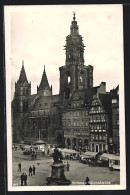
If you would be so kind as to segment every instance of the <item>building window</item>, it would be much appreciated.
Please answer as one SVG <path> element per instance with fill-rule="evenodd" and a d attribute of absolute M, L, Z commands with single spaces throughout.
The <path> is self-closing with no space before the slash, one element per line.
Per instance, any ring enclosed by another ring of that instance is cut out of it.
<path fill-rule="evenodd" d="M 76 116 L 76 111 L 74 111 L 73 114 L 73 116 Z"/>
<path fill-rule="evenodd" d="M 84 116 L 84 110 L 81 111 L 82 116 Z"/>
<path fill-rule="evenodd" d="M 99 140 L 102 140 L 102 135 L 99 135 Z"/>
<path fill-rule="evenodd" d="M 82 126 L 84 126 L 84 120 L 80 121 L 82 122 Z"/>
<path fill-rule="evenodd" d="M 76 121 L 73 121 L 73 125 L 76 126 Z"/>
<path fill-rule="evenodd" d="M 97 115 L 97 122 L 100 122 L 100 115 Z"/>
<path fill-rule="evenodd" d="M 63 121 L 63 126 L 66 126 L 66 121 Z"/>
<path fill-rule="evenodd" d="M 82 75 L 80 75 L 80 83 L 82 83 L 83 82 Z"/>
<path fill-rule="evenodd" d="M 88 116 L 88 110 L 86 110 L 85 113 L 86 116 Z"/>
<path fill-rule="evenodd" d="M 71 126 L 71 122 L 69 120 L 68 122 L 68 126 Z"/>
<path fill-rule="evenodd" d="M 77 122 L 77 126 L 79 126 L 79 119 Z"/>
<path fill-rule="evenodd" d="M 68 84 L 69 84 L 71 80 L 69 75 L 68 77 Z"/>
<path fill-rule="evenodd" d="M 95 135 L 95 139 L 98 140 L 98 135 Z"/>
<path fill-rule="evenodd" d="M 103 113 L 101 116 L 101 120 L 102 122 L 105 121 L 105 115 Z"/>
<path fill-rule="evenodd" d="M 98 106 L 98 111 L 101 112 L 101 108 L 102 107 Z"/>
<path fill-rule="evenodd" d="M 117 103 L 117 99 L 112 99 L 112 103 Z"/>
<path fill-rule="evenodd" d="M 85 126 L 88 126 L 88 121 L 85 121 Z"/>
<path fill-rule="evenodd" d="M 76 114 L 76 116 L 79 116 L 79 111 L 77 111 Z"/>

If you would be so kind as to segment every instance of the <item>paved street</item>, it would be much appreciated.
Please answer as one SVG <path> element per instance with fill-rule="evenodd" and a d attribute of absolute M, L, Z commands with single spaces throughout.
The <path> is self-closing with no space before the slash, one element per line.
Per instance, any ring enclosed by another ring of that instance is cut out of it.
<path fill-rule="evenodd" d="M 27 184 L 29 186 L 41 186 L 46 185 L 46 177 L 52 176 L 51 175 L 51 165 L 53 161 L 52 157 L 50 157 L 46 155 L 41 154 L 37 155 L 37 159 L 36 160 L 32 160 L 31 155 L 27 156 L 23 155 L 23 151 L 19 149 L 15 151 L 13 151 L 13 186 L 21 186 L 20 177 L 22 173 L 26 173 L 28 177 Z M 78 182 L 84 182 L 86 177 L 89 177 L 90 181 L 95 182 L 101 181 L 102 182 L 111 182 L 111 184 L 119 184 L 120 180 L 120 173 L 119 171 L 115 171 L 111 172 L 108 167 L 91 167 L 85 164 L 79 163 L 79 161 L 77 160 L 64 160 L 65 163 L 68 162 L 70 163 L 70 171 L 65 170 L 65 174 L 66 178 L 71 180 L 72 181 L 72 185 L 78 185 Z M 33 166 L 33 164 L 36 168 L 36 174 L 31 176 L 29 176 L 29 166 Z M 18 170 L 18 163 L 21 162 L 22 166 L 22 170 L 20 173 Z M 39 165 L 36 163 L 40 163 Z"/>

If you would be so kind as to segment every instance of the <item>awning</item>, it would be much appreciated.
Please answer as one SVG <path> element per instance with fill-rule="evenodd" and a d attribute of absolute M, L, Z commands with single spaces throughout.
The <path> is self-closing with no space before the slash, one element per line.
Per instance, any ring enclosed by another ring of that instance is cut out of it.
<path fill-rule="evenodd" d="M 97 152 L 85 152 L 84 154 L 83 152 L 83 157 L 92 157 L 97 155 Z"/>
<path fill-rule="evenodd" d="M 103 153 L 101 156 L 102 158 L 106 158 L 112 160 L 120 160 L 120 156 L 119 156 L 112 154 Z"/>
<path fill-rule="evenodd" d="M 45 144 L 46 142 L 42 140 L 37 140 L 39 141 L 34 142 L 34 144 Z"/>

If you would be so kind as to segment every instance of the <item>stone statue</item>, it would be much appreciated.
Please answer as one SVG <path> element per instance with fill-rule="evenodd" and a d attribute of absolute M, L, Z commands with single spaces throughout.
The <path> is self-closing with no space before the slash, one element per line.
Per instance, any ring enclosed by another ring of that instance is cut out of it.
<path fill-rule="evenodd" d="M 54 163 L 62 163 L 63 158 L 62 154 L 57 148 L 56 146 L 54 150 L 53 157 Z"/>

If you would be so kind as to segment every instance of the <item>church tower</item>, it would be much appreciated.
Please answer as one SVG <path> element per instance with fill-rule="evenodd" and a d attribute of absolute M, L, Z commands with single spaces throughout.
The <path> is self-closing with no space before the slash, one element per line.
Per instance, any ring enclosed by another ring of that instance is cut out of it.
<path fill-rule="evenodd" d="M 16 102 L 16 106 L 15 111 L 21 113 L 27 113 L 28 111 L 28 98 L 31 94 L 31 83 L 28 82 L 26 74 L 24 67 L 24 60 L 22 63 L 22 66 L 20 74 L 19 79 L 15 84 L 15 94 L 14 98 Z"/>
<path fill-rule="evenodd" d="M 25 116 L 29 111 L 28 98 L 31 94 L 31 83 L 28 82 L 26 74 L 24 67 L 24 60 L 22 63 L 22 66 L 19 78 L 17 82 L 15 84 L 15 89 L 14 98 L 12 102 L 12 108 L 13 126 L 13 140 L 14 142 L 19 140 L 23 140 L 24 132 L 23 134 L 24 128 L 24 124 Z"/>
<path fill-rule="evenodd" d="M 69 99 L 69 98 L 73 92 L 73 91 L 93 87 L 93 68 L 91 65 L 87 66 L 84 65 L 84 51 L 85 47 L 84 45 L 82 36 L 79 33 L 79 28 L 77 24 L 76 18 L 74 12 L 73 20 L 70 27 L 70 36 L 69 34 L 66 38 L 66 45 L 63 47 L 65 47 L 66 55 L 65 66 L 63 66 L 59 68 L 60 72 L 60 101 L 65 100 Z"/>
<path fill-rule="evenodd" d="M 41 81 L 39 86 L 37 86 L 37 92 L 39 95 L 48 96 L 52 95 L 52 85 L 50 88 L 48 81 L 45 69 L 45 65 L 44 64 L 44 69 Z"/>

